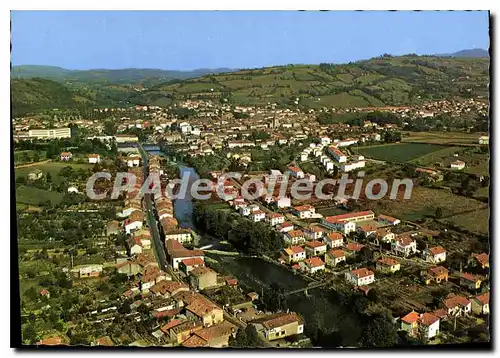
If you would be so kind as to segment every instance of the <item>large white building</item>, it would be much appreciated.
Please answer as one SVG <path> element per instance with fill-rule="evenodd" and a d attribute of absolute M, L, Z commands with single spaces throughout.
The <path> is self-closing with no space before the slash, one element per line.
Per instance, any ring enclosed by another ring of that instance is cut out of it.
<path fill-rule="evenodd" d="M 331 229 L 339 231 L 346 235 L 356 230 L 356 222 L 369 220 L 373 220 L 375 215 L 373 211 L 364 211 L 362 212 L 357 212 L 327 217 L 322 219 L 322 224 L 327 227 Z"/>
<path fill-rule="evenodd" d="M 28 135 L 29 138 L 45 139 L 66 138 L 71 138 L 71 129 L 67 127 L 62 128 L 42 129 L 35 129 L 29 130 Z"/>
<path fill-rule="evenodd" d="M 347 156 L 335 146 L 330 146 L 328 149 L 328 153 L 339 163 L 345 163 L 347 160 Z"/>

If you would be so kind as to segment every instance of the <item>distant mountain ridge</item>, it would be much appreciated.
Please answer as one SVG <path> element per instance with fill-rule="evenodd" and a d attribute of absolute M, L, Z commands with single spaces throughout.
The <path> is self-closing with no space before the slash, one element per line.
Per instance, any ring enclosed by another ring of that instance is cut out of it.
<path fill-rule="evenodd" d="M 446 57 L 467 58 L 488 58 L 489 54 L 488 50 L 477 48 L 473 49 L 466 49 L 450 54 L 441 54 L 436 56 L 439 56 Z"/>
<path fill-rule="evenodd" d="M 163 82 L 171 80 L 179 80 L 203 76 L 205 75 L 239 71 L 236 69 L 223 68 L 211 69 L 197 69 L 190 71 L 164 70 L 158 69 L 140 69 L 136 68 L 114 69 L 70 70 L 55 66 L 26 65 L 20 66 L 13 66 L 11 72 L 11 78 L 42 78 L 57 81 L 63 81 L 68 82 L 73 81 L 90 83 L 109 84 L 119 84 L 149 82 Z"/>

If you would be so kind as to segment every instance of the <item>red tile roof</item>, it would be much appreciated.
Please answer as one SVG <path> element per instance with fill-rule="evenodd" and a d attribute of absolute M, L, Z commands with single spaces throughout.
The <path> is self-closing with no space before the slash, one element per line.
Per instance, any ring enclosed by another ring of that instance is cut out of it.
<path fill-rule="evenodd" d="M 402 321 L 408 324 L 411 324 L 417 321 L 418 320 L 420 316 L 417 312 L 413 311 L 412 311 L 405 316 L 401 318 Z"/>
<path fill-rule="evenodd" d="M 327 235 L 328 238 L 334 241 L 341 240 L 343 240 L 343 235 L 339 232 L 332 232 Z"/>
<path fill-rule="evenodd" d="M 345 257 L 343 256 L 345 256 L 345 252 L 342 250 L 333 250 L 333 249 L 331 250 L 327 253 L 331 255 L 335 258 Z"/>
<path fill-rule="evenodd" d="M 310 267 L 319 267 L 324 265 L 324 262 L 318 257 L 313 257 L 306 259 L 304 262 Z"/>
<path fill-rule="evenodd" d="M 361 278 L 370 276 L 374 275 L 373 271 L 369 270 L 366 268 L 358 268 L 360 269 L 353 270 L 350 272 L 358 278 Z"/>
<path fill-rule="evenodd" d="M 482 294 L 475 296 L 474 298 L 480 302 L 484 305 L 489 304 L 490 294 L 490 292 L 489 291 Z"/>
<path fill-rule="evenodd" d="M 322 242 L 315 240 L 311 241 L 307 241 L 305 245 L 308 247 L 313 248 L 317 248 L 321 247 L 326 246 L 326 244 Z"/>
<path fill-rule="evenodd" d="M 365 216 L 374 215 L 374 211 L 363 211 L 361 212 L 356 212 L 339 215 L 333 216 L 329 216 L 325 218 L 326 221 L 332 223 L 347 221 L 361 217 Z"/>
<path fill-rule="evenodd" d="M 444 300 L 444 305 L 448 308 L 453 308 L 457 306 L 462 306 L 464 307 L 470 304 L 470 301 L 466 298 L 462 296 L 453 296 Z"/>
<path fill-rule="evenodd" d="M 208 342 L 202 338 L 197 335 L 198 334 L 194 334 L 192 335 L 181 344 L 183 345 L 181 346 L 190 348 L 199 347 L 206 347 L 208 344 Z"/>
<path fill-rule="evenodd" d="M 356 251 L 356 252 L 361 250 L 361 249 L 366 246 L 358 243 L 350 243 L 346 245 L 345 249 L 351 251 Z"/>
<path fill-rule="evenodd" d="M 437 246 L 428 249 L 431 254 L 435 256 L 436 255 L 441 254 L 447 251 L 441 246 Z"/>
<path fill-rule="evenodd" d="M 439 321 L 439 317 L 431 313 L 423 313 L 420 318 L 419 320 L 421 324 L 425 326 L 429 326 L 433 324 L 438 321 Z"/>

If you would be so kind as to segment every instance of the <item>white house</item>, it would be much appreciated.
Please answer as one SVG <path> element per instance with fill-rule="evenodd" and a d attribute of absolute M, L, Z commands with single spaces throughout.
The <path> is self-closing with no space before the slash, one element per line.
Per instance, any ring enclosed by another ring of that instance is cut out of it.
<path fill-rule="evenodd" d="M 140 220 L 134 220 L 128 219 L 125 221 L 124 228 L 126 233 L 129 234 L 134 230 L 142 228 L 143 224 L 144 223 Z"/>
<path fill-rule="evenodd" d="M 412 237 L 406 236 L 399 236 L 401 237 L 396 237 L 394 241 L 392 241 L 391 246 L 392 251 L 396 254 L 399 255 L 407 257 L 410 255 L 415 254 L 417 249 L 416 246 L 416 241 L 411 238 Z"/>
<path fill-rule="evenodd" d="M 465 168 L 466 163 L 462 161 L 458 160 L 456 161 L 455 161 L 450 164 L 450 168 L 452 169 L 461 170 Z"/>
<path fill-rule="evenodd" d="M 301 206 L 297 206 L 293 208 L 293 214 L 297 216 L 302 219 L 307 218 L 311 218 L 315 213 L 315 209 L 313 206 L 309 205 L 303 205 Z"/>
<path fill-rule="evenodd" d="M 380 223 L 388 225 L 396 225 L 400 224 L 401 221 L 399 219 L 389 216 L 381 214 L 379 215 L 378 215 L 377 219 Z"/>
<path fill-rule="evenodd" d="M 127 166 L 130 167 L 138 167 L 140 164 L 140 157 L 138 156 L 128 156 L 126 162 L 127 160 Z"/>
<path fill-rule="evenodd" d="M 265 212 L 264 212 L 260 210 L 256 210 L 258 211 L 253 211 L 250 215 L 250 219 L 255 222 L 260 222 L 258 221 L 264 220 L 265 216 L 266 216 Z"/>
<path fill-rule="evenodd" d="M 306 255 L 309 257 L 317 256 L 322 255 L 326 252 L 327 248 L 326 244 L 322 242 L 318 241 L 314 240 L 316 241 L 310 241 L 306 242 L 305 247 Z"/>
<path fill-rule="evenodd" d="M 331 219 L 331 217 L 327 217 L 322 219 L 322 224 L 333 230 L 337 230 L 346 235 L 352 232 L 356 232 L 356 226 L 355 222 L 343 221 L 338 221 L 334 219 Z"/>
<path fill-rule="evenodd" d="M 267 214 L 266 215 L 266 220 L 271 226 L 275 226 L 276 225 L 281 224 L 285 221 L 285 217 L 281 214 L 277 213 L 269 213 Z"/>
<path fill-rule="evenodd" d="M 279 208 L 289 208 L 291 205 L 291 199 L 287 197 L 283 197 L 278 200 L 275 201 L 276 206 Z"/>
<path fill-rule="evenodd" d="M 294 262 L 298 262 L 303 260 L 306 259 L 306 254 L 305 249 L 299 246 L 291 246 L 290 248 L 286 248 L 282 251 L 284 251 L 284 257 L 286 262 L 290 264 Z"/>
<path fill-rule="evenodd" d="M 89 154 L 88 157 L 88 161 L 91 165 L 92 164 L 100 163 L 101 159 L 100 155 L 98 154 Z"/>
<path fill-rule="evenodd" d="M 304 173 L 301 169 L 294 166 L 290 166 L 289 168 L 288 166 L 289 173 L 290 171 L 290 176 L 296 178 L 296 179 L 300 179 L 304 178 Z"/>
<path fill-rule="evenodd" d="M 353 270 L 346 273 L 345 276 L 347 282 L 357 286 L 367 285 L 372 283 L 375 279 L 374 272 L 365 268 L 358 268 L 360 269 Z"/>
<path fill-rule="evenodd" d="M 448 314 L 453 316 L 460 315 L 468 315 L 471 311 L 471 303 L 466 297 L 451 294 L 445 299 L 443 303 L 447 310 Z"/>
<path fill-rule="evenodd" d="M 343 235 L 339 232 L 330 232 L 324 239 L 325 242 L 329 248 L 337 248 L 343 246 L 344 240 Z"/>
<path fill-rule="evenodd" d="M 305 230 L 305 234 L 308 239 L 313 240 L 317 240 L 323 237 L 324 231 L 323 229 L 318 226 L 310 226 L 309 228 Z"/>
<path fill-rule="evenodd" d="M 70 186 L 69 188 L 68 186 L 67 192 L 70 193 L 79 193 L 78 188 L 75 186 Z"/>
<path fill-rule="evenodd" d="M 315 273 L 315 272 L 324 270 L 325 269 L 325 265 L 323 261 L 318 257 L 312 257 L 300 262 L 299 264 L 301 269 L 311 274 Z"/>
<path fill-rule="evenodd" d="M 423 253 L 424 257 L 427 262 L 435 263 L 439 263 L 445 261 L 446 261 L 446 251 L 443 247 L 439 246 L 435 246 L 437 247 L 433 247 L 426 249 Z"/>
<path fill-rule="evenodd" d="M 305 242 L 305 236 L 302 230 L 290 230 L 284 234 L 284 238 L 285 242 L 291 245 L 297 245 L 297 244 Z"/>

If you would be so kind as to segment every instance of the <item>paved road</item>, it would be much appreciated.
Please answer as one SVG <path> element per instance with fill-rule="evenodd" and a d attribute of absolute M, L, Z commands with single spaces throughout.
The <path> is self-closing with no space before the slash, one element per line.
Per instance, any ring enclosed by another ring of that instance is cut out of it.
<path fill-rule="evenodd" d="M 144 199 L 145 206 L 146 210 L 146 215 L 148 222 L 149 227 L 152 235 L 156 257 L 160 266 L 161 270 L 167 271 L 167 261 L 165 251 L 163 245 L 161 241 L 159 232 L 158 228 L 158 224 L 154 215 L 153 208 L 153 202 L 151 194 L 145 194 Z M 149 171 L 148 164 L 148 155 L 141 145 L 139 143 L 139 150 L 141 154 L 143 163 L 144 175 L 144 180 L 147 176 Z"/>

